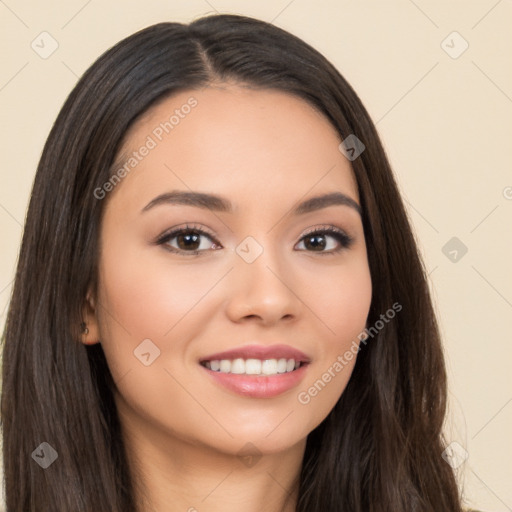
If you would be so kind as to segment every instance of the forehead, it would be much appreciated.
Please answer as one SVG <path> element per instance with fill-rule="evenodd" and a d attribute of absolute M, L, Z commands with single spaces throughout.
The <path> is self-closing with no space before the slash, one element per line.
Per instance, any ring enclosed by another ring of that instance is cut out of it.
<path fill-rule="evenodd" d="M 161 101 L 146 112 L 127 134 L 113 170 L 123 166 L 129 171 L 115 191 L 125 199 L 134 201 L 173 189 L 193 189 L 231 196 L 233 203 L 242 202 L 251 197 L 273 202 L 282 201 L 286 195 L 301 197 L 311 192 L 339 190 L 358 200 L 357 186 L 350 163 L 339 150 L 340 137 L 325 116 L 304 100 L 282 91 L 225 85 L 195 90 L 182 91 Z"/>

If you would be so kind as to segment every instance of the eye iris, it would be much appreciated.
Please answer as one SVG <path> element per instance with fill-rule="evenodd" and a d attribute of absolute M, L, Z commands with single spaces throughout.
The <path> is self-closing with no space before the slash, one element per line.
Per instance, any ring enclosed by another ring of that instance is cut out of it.
<path fill-rule="evenodd" d="M 305 246 L 308 247 L 308 243 L 311 242 L 310 246 L 311 246 L 315 249 L 313 250 L 324 249 L 326 246 L 325 239 L 324 235 L 315 234 L 306 238 L 305 242 Z M 316 242 L 314 240 L 316 239 L 321 239 L 324 241 L 320 242 Z"/>
<path fill-rule="evenodd" d="M 197 234 L 183 233 L 176 236 L 178 244 L 178 245 L 180 249 L 191 249 L 195 250 L 199 247 L 191 247 L 190 242 L 193 244 L 197 244 L 200 237 L 201 236 Z M 185 241 L 185 244 L 181 244 L 180 241 Z"/>

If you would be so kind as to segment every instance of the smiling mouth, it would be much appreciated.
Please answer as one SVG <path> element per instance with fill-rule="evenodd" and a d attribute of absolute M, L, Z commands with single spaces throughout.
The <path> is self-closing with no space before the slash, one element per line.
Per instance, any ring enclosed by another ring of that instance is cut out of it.
<path fill-rule="evenodd" d="M 305 362 L 291 358 L 289 359 L 284 358 L 276 359 L 264 359 L 264 360 L 249 358 L 247 359 L 237 358 L 235 359 L 228 359 L 205 361 L 201 361 L 201 365 L 214 372 L 239 375 L 260 377 L 265 376 L 279 375 L 293 372 L 306 364 Z"/>

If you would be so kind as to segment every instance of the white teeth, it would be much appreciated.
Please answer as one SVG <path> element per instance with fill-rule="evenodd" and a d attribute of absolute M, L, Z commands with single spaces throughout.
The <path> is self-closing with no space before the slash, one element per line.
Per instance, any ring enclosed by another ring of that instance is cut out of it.
<path fill-rule="evenodd" d="M 285 373 L 287 370 L 287 360 L 283 358 L 277 361 L 277 372 L 280 373 Z"/>
<path fill-rule="evenodd" d="M 262 367 L 261 372 L 265 375 L 272 375 L 277 374 L 277 360 L 275 359 L 272 359 L 268 360 L 264 360 L 262 364 Z"/>
<path fill-rule="evenodd" d="M 232 364 L 230 360 L 221 360 L 220 363 L 220 371 L 224 373 L 230 373 Z"/>
<path fill-rule="evenodd" d="M 236 359 L 232 361 L 231 366 L 231 373 L 236 374 L 241 374 L 245 373 L 245 363 L 243 359 Z"/>
<path fill-rule="evenodd" d="M 262 373 L 262 361 L 261 361 L 257 359 L 249 359 L 245 361 L 245 373 L 249 375 L 257 375 L 261 373 Z"/>
<path fill-rule="evenodd" d="M 255 375 L 265 376 L 286 373 L 293 371 L 301 366 L 300 362 L 293 359 L 288 359 L 282 358 L 278 360 L 274 359 L 259 360 L 259 359 L 246 359 L 238 358 L 233 360 L 214 360 L 205 362 L 204 366 L 210 370 L 225 373 Z"/>

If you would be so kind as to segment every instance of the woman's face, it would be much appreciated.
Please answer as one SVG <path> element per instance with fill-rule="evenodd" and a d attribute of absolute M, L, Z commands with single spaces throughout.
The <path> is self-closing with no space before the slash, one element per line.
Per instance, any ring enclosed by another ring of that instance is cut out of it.
<path fill-rule="evenodd" d="M 263 453 L 279 452 L 302 442 L 333 408 L 346 386 L 356 360 L 343 355 L 357 353 L 358 337 L 365 327 L 372 291 L 357 186 L 349 160 L 338 150 L 340 139 L 328 121 L 304 101 L 286 93 L 228 86 L 181 92 L 150 109 L 128 134 L 113 171 L 116 177 L 95 193 L 107 201 L 102 222 L 98 295 L 90 301 L 96 313 L 88 316 L 89 343 L 100 340 L 117 389 L 116 401 L 124 427 L 150 440 L 167 439 L 235 454 L 248 445 Z M 308 202 L 313 198 L 335 194 L 338 199 Z"/>

